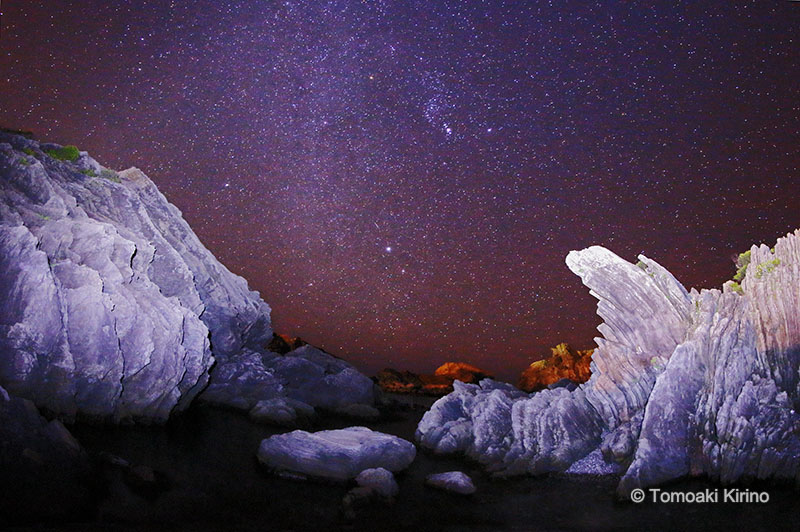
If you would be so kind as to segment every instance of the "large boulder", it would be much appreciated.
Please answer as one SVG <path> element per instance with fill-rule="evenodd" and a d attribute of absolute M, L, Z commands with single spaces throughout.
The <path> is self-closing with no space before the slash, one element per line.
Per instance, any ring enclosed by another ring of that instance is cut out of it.
<path fill-rule="evenodd" d="M 257 295 L 244 295 L 245 280 L 224 280 L 231 274 L 201 245 L 179 213 L 140 171 L 119 174 L 103 168 L 83 151 L 75 160 L 60 160 L 59 147 L 0 132 L 0 340 L 0 383 L 14 394 L 31 399 L 40 407 L 69 420 L 78 415 L 109 421 L 132 419 L 162 421 L 173 411 L 185 408 L 206 384 L 213 359 L 209 341 L 209 323 L 219 330 L 221 346 L 231 334 L 230 324 L 222 326 L 224 313 L 235 319 L 237 308 L 222 312 L 220 302 L 237 289 L 248 301 L 255 321 Z M 207 289 L 199 287 L 204 278 Z"/>
<path fill-rule="evenodd" d="M 688 475 L 706 475 L 726 483 L 752 478 L 800 481 L 800 322 L 796 318 L 800 305 L 800 230 L 779 240 L 773 249 L 755 245 L 749 252 L 751 261 L 741 286 L 728 282 L 723 290 L 688 291 L 664 268 L 641 254 L 635 266 L 600 247 L 569 253 L 567 263 L 599 299 L 598 314 L 604 319 L 591 364 L 591 379 L 576 388 L 562 387 L 526 394 L 486 379 L 478 385 L 456 385 L 454 392 L 436 402 L 417 427 L 418 442 L 438 452 L 461 452 L 479 461 L 499 475 L 572 470 L 582 472 L 624 472 L 618 491 L 625 497 L 634 488 L 654 485 Z"/>
<path fill-rule="evenodd" d="M 0 133 L 0 336 L 0 383 L 13 393 L 33 400 L 38 406 L 69 420 L 77 415 L 111 421 L 127 420 L 162 421 L 172 412 L 185 408 L 207 383 L 215 355 L 222 361 L 239 353 L 244 347 L 265 345 L 272 337 L 268 307 L 243 279 L 227 270 L 202 244 L 178 211 L 143 173 L 135 168 L 119 173 L 106 169 L 82 151 L 74 160 L 58 145 L 42 144 L 24 137 Z"/>
<path fill-rule="evenodd" d="M 391 472 L 398 472 L 408 467 L 417 455 L 414 444 L 398 437 L 373 431 L 365 427 L 350 427 L 344 429 L 321 431 L 313 433 L 298 430 L 288 433 L 272 436 L 262 441 L 257 455 L 260 462 L 270 469 L 280 473 L 287 473 L 297 476 L 341 481 L 355 478 L 365 469 L 382 468 Z"/>

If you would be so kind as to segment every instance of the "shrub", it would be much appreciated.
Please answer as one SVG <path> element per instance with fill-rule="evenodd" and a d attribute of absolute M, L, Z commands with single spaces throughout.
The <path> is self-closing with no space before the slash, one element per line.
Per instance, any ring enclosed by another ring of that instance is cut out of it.
<path fill-rule="evenodd" d="M 741 295 L 745 294 L 744 293 L 743 290 L 741 286 L 738 282 L 734 281 L 730 281 L 730 285 L 729 285 L 733 291 Z"/>
<path fill-rule="evenodd" d="M 32 149 L 27 147 L 22 150 L 25 154 L 26 154 L 30 156 L 35 156 L 35 151 Z"/>
<path fill-rule="evenodd" d="M 78 159 L 80 155 L 79 151 L 77 147 L 73 145 L 68 145 L 57 149 L 48 150 L 44 153 L 46 153 L 53 158 L 64 161 L 74 161 Z"/>
<path fill-rule="evenodd" d="M 96 172 L 92 169 L 83 169 L 85 170 L 81 170 L 81 173 L 90 177 L 97 177 L 97 176 Z"/>
<path fill-rule="evenodd" d="M 771 273 L 776 267 L 780 265 L 781 262 L 779 258 L 776 258 L 771 261 L 757 265 L 756 278 L 760 279 L 765 273 Z"/>
<path fill-rule="evenodd" d="M 28 166 L 32 163 L 25 157 L 20 157 L 19 160 L 20 163 L 25 166 Z"/>
<path fill-rule="evenodd" d="M 736 264 L 738 268 L 737 272 L 733 278 L 737 283 L 742 281 L 746 275 L 746 271 L 751 259 L 751 251 L 749 250 L 745 252 L 740 254 L 737 260 Z"/>

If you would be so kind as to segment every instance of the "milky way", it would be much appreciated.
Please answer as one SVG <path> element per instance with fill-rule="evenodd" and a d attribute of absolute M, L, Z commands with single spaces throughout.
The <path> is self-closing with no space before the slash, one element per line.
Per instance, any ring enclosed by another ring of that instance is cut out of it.
<path fill-rule="evenodd" d="M 181 210 L 206 245 L 271 304 L 276 330 L 302 337 L 371 371 L 387 366 L 429 371 L 445 360 L 466 360 L 509 379 L 559 341 L 590 348 L 598 321 L 592 298 L 563 263 L 567 251 L 600 243 L 630 260 L 642 251 L 668 268 L 687 286 L 717 287 L 734 273 L 731 256 L 757 242 L 769 242 L 800 225 L 800 143 L 800 2 L 595 3 L 575 2 L 135 2 L 99 1 L 77 2 L 5 2 L 0 43 L 0 125 L 33 130 L 40 139 L 79 145 L 109 167 L 140 166 Z"/>

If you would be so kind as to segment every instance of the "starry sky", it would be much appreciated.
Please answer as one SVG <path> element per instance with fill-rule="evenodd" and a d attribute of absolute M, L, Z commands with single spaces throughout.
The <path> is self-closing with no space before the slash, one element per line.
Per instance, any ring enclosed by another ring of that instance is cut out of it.
<path fill-rule="evenodd" d="M 4 1 L 0 42 L 0 126 L 33 130 L 39 139 L 77 145 L 111 168 L 141 167 L 179 208 L 205 244 L 270 303 L 276 330 L 303 338 L 349 360 L 369 374 L 386 366 L 428 372 L 447 360 L 465 360 L 509 380 L 561 340 L 580 348 L 592 347 L 598 323 L 594 299 L 563 263 L 568 251 L 599 243 L 630 260 L 642 251 L 672 271 L 688 287 L 718 287 L 735 272 L 731 257 L 756 242 L 771 242 L 800 225 L 800 1 L 631 2 L 373 1 L 102 1 Z"/>

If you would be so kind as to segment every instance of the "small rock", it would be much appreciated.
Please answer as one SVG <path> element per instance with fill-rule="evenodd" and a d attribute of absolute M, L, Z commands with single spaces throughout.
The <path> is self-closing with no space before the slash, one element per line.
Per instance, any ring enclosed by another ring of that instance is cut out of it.
<path fill-rule="evenodd" d="M 383 468 L 373 468 L 365 470 L 358 474 L 355 480 L 360 487 L 371 489 L 377 495 L 387 498 L 396 496 L 399 492 L 399 488 L 393 474 L 389 471 Z"/>
<path fill-rule="evenodd" d="M 281 397 L 259 401 L 249 412 L 249 417 L 256 422 L 280 425 L 290 427 L 296 426 L 301 419 L 313 417 L 315 413 L 315 409 L 303 402 Z"/>
<path fill-rule="evenodd" d="M 460 494 L 467 495 L 475 493 L 476 489 L 470 477 L 464 473 L 459 471 L 453 471 L 442 473 L 429 475 L 426 479 L 426 484 L 432 487 Z"/>
<path fill-rule="evenodd" d="M 462 362 L 447 362 L 435 370 L 435 375 L 448 377 L 452 380 L 459 380 L 463 382 L 476 384 L 485 378 L 494 378 L 491 374 L 470 364 Z"/>
<path fill-rule="evenodd" d="M 281 354 L 286 354 L 307 344 L 308 343 L 297 337 L 291 337 L 283 334 L 273 333 L 272 339 L 270 341 L 267 346 L 267 350 Z"/>

